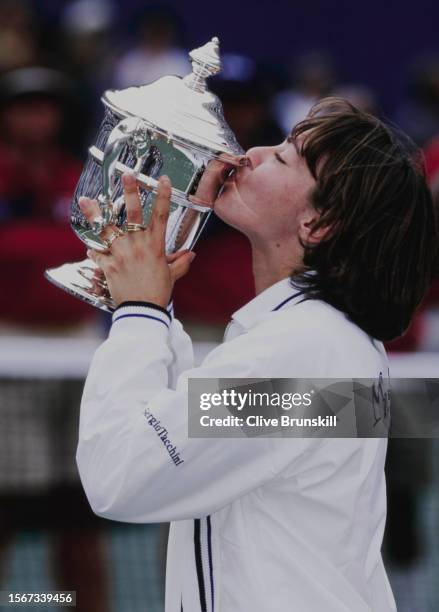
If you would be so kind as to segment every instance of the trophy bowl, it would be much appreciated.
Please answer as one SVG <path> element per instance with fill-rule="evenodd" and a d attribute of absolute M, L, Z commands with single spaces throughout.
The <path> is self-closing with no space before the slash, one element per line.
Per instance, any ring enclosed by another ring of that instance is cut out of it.
<path fill-rule="evenodd" d="M 210 171 L 214 168 L 217 175 L 219 167 L 224 179 L 233 168 L 246 163 L 244 153 L 224 118 L 221 100 L 207 88 L 206 79 L 221 70 L 218 38 L 213 38 L 207 44 L 189 53 L 193 71 L 185 77 L 165 76 L 148 85 L 106 91 L 101 99 L 106 111 L 74 193 L 71 205 L 71 225 L 78 237 L 90 248 L 101 250 L 105 247 L 100 235 L 104 227 L 111 223 L 123 229 L 127 219 L 120 176 L 125 172 L 134 173 L 138 183 L 143 215 L 143 223 L 146 227 L 150 219 L 158 186 L 158 178 L 164 174 L 168 175 L 172 184 L 170 212 L 166 233 L 166 253 L 170 254 L 180 250 L 193 248 L 212 210 L 218 191 L 206 190 L 204 186 Z M 46 271 L 45 276 L 58 287 L 102 310 L 112 312 L 115 306 L 105 281 L 92 260 L 86 259 L 80 262 L 70 263 Z M 80 210 L 78 201 L 81 196 L 98 199 L 102 215 L 91 226 Z"/>

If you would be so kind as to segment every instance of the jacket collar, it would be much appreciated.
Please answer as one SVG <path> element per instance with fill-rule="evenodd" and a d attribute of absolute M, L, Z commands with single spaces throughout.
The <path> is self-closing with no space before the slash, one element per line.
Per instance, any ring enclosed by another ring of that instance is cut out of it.
<path fill-rule="evenodd" d="M 288 277 L 279 281 L 266 289 L 232 315 L 232 320 L 236 322 L 245 329 L 248 329 L 254 325 L 261 316 L 266 314 L 271 311 L 276 311 L 297 303 L 303 299 L 303 292 L 296 286 L 292 280 Z"/>

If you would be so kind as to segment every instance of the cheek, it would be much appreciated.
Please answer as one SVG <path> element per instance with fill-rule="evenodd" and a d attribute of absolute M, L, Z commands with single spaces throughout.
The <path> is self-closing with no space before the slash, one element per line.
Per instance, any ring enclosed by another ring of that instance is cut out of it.
<path fill-rule="evenodd" d="M 249 175 L 245 181 L 240 184 L 238 190 L 231 186 L 225 189 L 215 204 L 215 212 L 222 220 L 235 227 L 248 229 L 248 231 L 257 232 L 263 231 L 267 237 L 278 238 L 287 233 L 288 235 L 294 230 L 296 222 L 296 212 L 295 182 L 291 180 L 285 181 L 282 176 L 275 182 L 272 171 L 264 169 L 264 172 L 255 171 L 254 175 Z"/>
<path fill-rule="evenodd" d="M 214 211 L 217 216 L 223 221 L 229 225 L 245 233 L 260 225 L 257 214 L 253 208 L 247 204 L 247 199 L 243 193 L 232 185 L 225 188 L 222 194 L 215 202 Z"/>
<path fill-rule="evenodd" d="M 213 207 L 216 215 L 221 219 L 227 223 L 230 223 L 232 219 L 239 211 L 241 207 L 241 203 L 240 196 L 232 186 L 226 186 L 219 197 L 216 200 Z"/>
<path fill-rule="evenodd" d="M 284 183 L 274 181 L 272 176 L 262 176 L 253 184 L 250 183 L 243 186 L 241 192 L 242 198 L 246 204 L 257 216 L 261 216 L 265 221 L 273 224 L 282 223 L 284 218 L 291 212 L 293 198 L 291 189 Z"/>
<path fill-rule="evenodd" d="M 240 185 L 239 190 L 241 198 L 247 207 L 257 213 L 261 213 L 265 214 L 273 208 L 276 198 L 276 187 L 273 183 L 272 179 L 265 173 L 264 174 L 260 173 L 259 176 L 250 176 L 246 182 Z"/>

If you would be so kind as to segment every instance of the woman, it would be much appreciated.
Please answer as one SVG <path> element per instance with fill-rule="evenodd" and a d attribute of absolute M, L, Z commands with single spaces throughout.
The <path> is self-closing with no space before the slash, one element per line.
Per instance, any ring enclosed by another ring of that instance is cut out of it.
<path fill-rule="evenodd" d="M 192 378 L 368 378 L 382 382 L 389 372 L 382 341 L 402 335 L 430 282 L 436 245 L 432 201 L 415 152 L 380 121 L 337 99 L 321 100 L 280 146 L 252 148 L 246 153 L 250 163 L 229 177 L 215 204 L 216 215 L 246 235 L 251 242 L 256 298 L 234 314 L 223 343 L 208 355 L 200 367 L 193 368 L 191 342 L 168 307 L 174 282 L 188 271 L 193 253 L 182 253 L 166 261 L 164 241 L 170 194 L 170 181 L 162 176 L 152 221 L 146 230 L 119 235 L 109 227 L 102 236 L 112 243 L 106 253 L 89 252 L 106 277 L 116 304 L 110 336 L 95 355 L 84 390 L 77 459 L 82 481 L 93 510 L 102 517 L 131 522 L 172 521 L 168 551 L 166 611 L 266 612 L 290 609 L 305 612 L 389 612 L 396 609 L 380 554 L 386 509 L 384 467 L 387 440 L 378 438 L 188 438 L 188 380 Z M 123 176 L 129 223 L 143 222 L 135 178 Z M 97 202 L 84 199 L 81 208 L 90 221 L 99 213 Z"/>

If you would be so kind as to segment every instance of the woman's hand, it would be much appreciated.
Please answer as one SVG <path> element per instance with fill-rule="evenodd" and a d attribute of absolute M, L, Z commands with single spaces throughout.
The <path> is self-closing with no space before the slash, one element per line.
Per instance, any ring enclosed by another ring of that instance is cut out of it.
<path fill-rule="evenodd" d="M 174 283 L 188 272 L 191 263 L 195 256 L 193 252 L 183 251 L 166 256 L 165 243 L 166 227 L 169 213 L 171 190 L 171 183 L 168 177 L 162 176 L 159 180 L 159 187 L 149 225 L 145 230 L 125 233 L 114 240 L 107 251 L 88 250 L 87 254 L 94 261 L 104 274 L 112 297 L 116 306 L 126 301 L 144 301 L 153 303 L 165 308 L 170 301 Z M 125 173 L 122 178 L 128 223 L 143 224 L 143 217 L 139 193 L 135 176 Z M 81 210 L 88 221 L 92 223 L 94 218 L 101 214 L 97 200 L 82 197 L 79 202 Z M 106 227 L 100 235 L 101 239 L 107 239 L 118 229 L 111 225 Z"/>
<path fill-rule="evenodd" d="M 215 201 L 221 188 L 230 172 L 235 167 L 227 158 L 226 161 L 220 157 L 219 159 L 213 159 L 209 161 L 202 175 L 194 195 L 189 197 L 190 200 L 199 204 L 213 207 Z"/>

